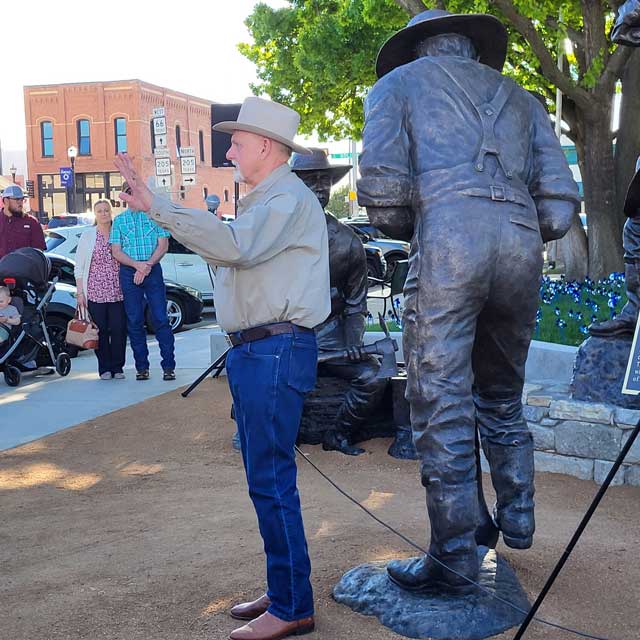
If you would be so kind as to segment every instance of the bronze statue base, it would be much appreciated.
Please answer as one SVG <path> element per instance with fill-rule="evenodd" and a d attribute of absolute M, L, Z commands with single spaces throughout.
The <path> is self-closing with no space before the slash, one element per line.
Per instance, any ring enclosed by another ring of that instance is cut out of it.
<path fill-rule="evenodd" d="M 456 596 L 441 594 L 409 592 L 400 588 L 388 578 L 385 563 L 372 563 L 360 565 L 347 572 L 333 590 L 334 599 L 361 614 L 376 616 L 382 624 L 399 634 L 407 637 L 440 640 L 480 640 L 497 635 L 520 624 L 526 615 L 493 598 L 490 594 L 495 594 L 525 612 L 529 610 L 530 605 L 514 571 L 503 557 L 486 547 L 479 547 L 478 554 L 481 563 L 479 582 L 488 592 L 480 590 L 470 595 Z"/>

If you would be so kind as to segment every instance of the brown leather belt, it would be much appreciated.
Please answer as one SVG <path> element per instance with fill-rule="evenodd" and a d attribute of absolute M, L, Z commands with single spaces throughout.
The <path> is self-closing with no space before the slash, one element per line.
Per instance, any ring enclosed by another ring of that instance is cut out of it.
<path fill-rule="evenodd" d="M 245 343 L 251 342 L 272 336 L 290 333 L 313 333 L 315 330 L 296 325 L 290 322 L 275 323 L 267 324 L 247 329 L 229 334 L 229 338 L 233 347 Z"/>

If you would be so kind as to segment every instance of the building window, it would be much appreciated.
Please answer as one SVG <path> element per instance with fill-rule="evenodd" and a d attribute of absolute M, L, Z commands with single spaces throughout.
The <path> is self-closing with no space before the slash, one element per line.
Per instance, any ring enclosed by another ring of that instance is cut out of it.
<path fill-rule="evenodd" d="M 204 186 L 206 187 L 203 187 L 203 199 L 205 199 L 207 198 L 209 193 L 208 191 L 208 187 Z"/>
<path fill-rule="evenodd" d="M 79 155 L 86 156 L 91 155 L 90 128 L 90 122 L 86 119 L 81 119 L 77 121 L 77 136 Z"/>
<path fill-rule="evenodd" d="M 179 155 L 179 150 L 182 145 L 181 144 L 181 130 L 179 125 L 176 125 L 175 129 L 175 133 L 177 152 L 178 157 Z"/>
<path fill-rule="evenodd" d="M 204 163 L 205 159 L 204 139 L 204 135 L 202 130 L 200 130 L 199 133 L 199 147 L 200 159 L 201 163 Z"/>
<path fill-rule="evenodd" d="M 42 149 L 42 157 L 54 157 L 53 140 L 53 123 L 49 121 L 45 121 L 40 124 L 41 131 Z"/>
<path fill-rule="evenodd" d="M 224 202 L 229 202 L 229 191 L 228 189 L 224 189 L 223 194 Z"/>
<path fill-rule="evenodd" d="M 127 123 L 125 118 L 115 118 L 114 121 L 115 147 L 115 153 L 127 153 Z"/>

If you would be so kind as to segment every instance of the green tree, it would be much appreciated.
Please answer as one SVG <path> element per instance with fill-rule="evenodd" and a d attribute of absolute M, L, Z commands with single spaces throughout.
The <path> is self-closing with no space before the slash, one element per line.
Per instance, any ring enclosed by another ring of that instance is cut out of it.
<path fill-rule="evenodd" d="M 589 222 L 588 253 L 584 236 L 578 220 L 569 235 L 568 275 L 580 278 L 586 274 L 587 252 L 589 276 L 598 278 L 622 267 L 620 235 L 622 222 L 621 205 L 640 147 L 640 54 L 631 48 L 612 46 L 607 37 L 620 0 L 316 0 L 289 0 L 289 6 L 278 10 L 259 3 L 246 21 L 255 43 L 238 45 L 243 54 L 256 64 L 259 81 L 252 89 L 258 94 L 263 93 L 298 110 L 302 115 L 301 132 L 316 132 L 322 139 L 359 137 L 363 123 L 362 100 L 375 80 L 375 59 L 380 45 L 394 32 L 406 24 L 408 17 L 435 6 L 457 13 L 484 12 L 496 14 L 510 30 L 509 51 L 505 71 L 523 87 L 541 93 L 553 111 L 556 87 L 564 93 L 563 118 L 569 128 L 565 133 L 575 142 L 584 187 L 585 205 Z M 620 80 L 622 85 L 622 105 L 619 131 L 611 133 L 612 99 Z M 558 42 L 571 41 L 571 53 L 563 53 L 563 71 L 557 65 Z"/>
<path fill-rule="evenodd" d="M 348 198 L 349 194 L 349 185 L 346 184 L 331 191 L 331 193 L 329 202 L 326 209 L 338 218 L 346 218 L 349 214 L 349 202 Z"/>

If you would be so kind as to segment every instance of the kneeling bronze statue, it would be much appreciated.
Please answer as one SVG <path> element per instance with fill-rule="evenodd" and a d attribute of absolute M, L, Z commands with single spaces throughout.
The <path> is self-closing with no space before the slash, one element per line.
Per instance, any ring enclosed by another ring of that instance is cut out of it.
<path fill-rule="evenodd" d="M 367 314 L 366 296 L 368 279 L 366 255 L 361 240 L 350 228 L 325 211 L 328 233 L 332 314 L 316 330 L 319 353 L 318 376 L 334 376 L 350 382 L 334 426 L 325 432 L 323 446 L 324 450 L 336 450 L 349 455 L 360 455 L 364 450 L 353 445 L 350 438 L 355 428 L 365 422 L 381 401 L 388 380 L 378 378 L 380 364 L 377 357 L 361 352 Z M 331 166 L 323 149 L 314 148 L 312 155 L 292 154 L 291 168 L 316 195 L 324 210 L 329 202 L 331 187 L 349 171 L 350 165 Z M 340 359 L 331 358 L 331 362 L 323 362 L 323 355 L 336 351 L 342 351 L 349 355 Z"/>

